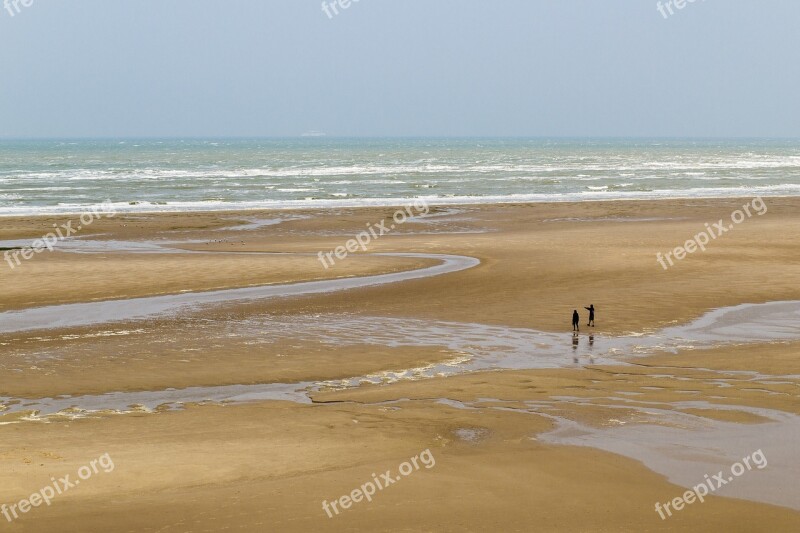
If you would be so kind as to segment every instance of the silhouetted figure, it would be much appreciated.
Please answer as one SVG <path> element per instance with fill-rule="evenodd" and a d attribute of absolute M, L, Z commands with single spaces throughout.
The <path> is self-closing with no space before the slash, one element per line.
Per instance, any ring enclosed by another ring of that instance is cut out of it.
<path fill-rule="evenodd" d="M 579 331 L 579 325 L 580 319 L 579 314 L 577 310 L 574 310 L 573 313 L 572 321 L 573 327 L 573 331 Z"/>
<path fill-rule="evenodd" d="M 595 309 L 593 305 L 594 304 L 590 304 L 590 307 L 585 307 L 585 309 L 589 311 L 589 321 L 587 325 L 588 326 L 594 327 L 595 313 Z"/>

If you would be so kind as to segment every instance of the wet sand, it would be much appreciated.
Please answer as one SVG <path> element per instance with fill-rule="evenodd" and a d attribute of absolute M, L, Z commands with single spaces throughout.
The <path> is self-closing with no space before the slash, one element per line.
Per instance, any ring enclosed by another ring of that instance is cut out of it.
<path fill-rule="evenodd" d="M 710 310 L 742 304 L 800 300 L 800 222 L 797 199 L 766 199 L 769 213 L 752 219 L 665 272 L 655 259 L 741 206 L 746 199 L 488 206 L 440 209 L 440 216 L 409 222 L 369 246 L 372 253 L 448 254 L 479 259 L 480 265 L 439 276 L 335 292 L 219 304 L 133 320 L 0 334 L 0 394 L 8 412 L 0 420 L 4 446 L 0 502 L 13 503 L 108 451 L 116 466 L 8 525 L 19 531 L 308 531 L 470 531 L 486 529 L 584 531 L 696 530 L 717 526 L 735 531 L 797 529 L 800 513 L 780 498 L 795 490 L 781 475 L 795 475 L 791 452 L 797 446 L 798 341 L 789 338 L 720 346 L 669 346 L 672 353 L 611 351 L 621 334 L 647 336 L 697 319 Z M 437 264 L 431 259 L 354 254 L 327 271 L 316 260 L 316 251 L 329 251 L 395 210 L 383 208 L 294 213 L 281 223 L 265 223 L 287 213 L 236 213 L 120 216 L 96 222 L 81 238 L 108 244 L 40 255 L 0 277 L 0 311 L 19 311 L 33 307 L 414 271 Z M 661 521 L 653 505 L 668 500 L 759 447 L 771 465 L 738 478 L 725 497 L 713 496 Z M 335 499 L 426 449 L 436 457 L 436 466 L 413 474 L 332 519 L 323 512 L 322 501 Z M 253 386 L 259 389 L 301 384 L 310 403 L 241 396 L 250 402 L 221 401 L 202 388 Z M 599 309 L 593 346 L 584 331 L 574 352 L 568 327 L 571 310 L 592 303 Z M 125 414 L 94 410 L 82 396 L 124 392 L 162 401 L 117 409 Z M 32 238 L 57 220 L 9 220 L 0 231 L 0 240 Z M 59 395 L 72 396 L 51 403 L 78 407 L 47 416 L 35 410 Z M 166 248 L 136 252 L 123 242 L 162 244 Z M 188 403 L 162 400 L 199 387 Z M 460 374 L 470 361 L 489 361 L 490 367 Z M 487 371 L 510 360 L 523 366 Z M 524 349 L 530 339 L 530 363 Z"/>

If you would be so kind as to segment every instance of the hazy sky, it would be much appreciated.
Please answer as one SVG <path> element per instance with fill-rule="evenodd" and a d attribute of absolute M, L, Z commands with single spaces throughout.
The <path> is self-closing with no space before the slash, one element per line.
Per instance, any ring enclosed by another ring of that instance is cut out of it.
<path fill-rule="evenodd" d="M 199 136 L 293 136 L 313 129 L 344 136 L 800 136 L 800 3 L 796 0 L 696 0 L 665 20 L 652 0 L 360 0 L 330 19 L 315 0 L 36 0 L 27 8 L 19 3 L 20 11 L 0 9 L 0 137 Z"/>

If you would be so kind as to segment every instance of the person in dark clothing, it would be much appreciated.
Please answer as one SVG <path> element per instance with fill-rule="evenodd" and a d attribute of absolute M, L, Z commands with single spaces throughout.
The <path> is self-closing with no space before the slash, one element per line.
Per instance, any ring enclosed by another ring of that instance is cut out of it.
<path fill-rule="evenodd" d="M 588 326 L 594 327 L 595 313 L 595 309 L 593 305 L 594 304 L 590 304 L 590 307 L 585 307 L 585 309 L 589 311 L 589 321 L 587 325 Z"/>
<path fill-rule="evenodd" d="M 572 321 L 573 327 L 573 331 L 579 331 L 579 325 L 580 319 L 579 314 L 577 310 L 574 310 L 573 313 Z"/>

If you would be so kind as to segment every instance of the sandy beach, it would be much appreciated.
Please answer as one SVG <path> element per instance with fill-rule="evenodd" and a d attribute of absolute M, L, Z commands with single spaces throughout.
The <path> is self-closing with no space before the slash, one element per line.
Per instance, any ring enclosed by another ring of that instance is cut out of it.
<path fill-rule="evenodd" d="M 0 263 L 0 503 L 11 506 L 107 453 L 114 469 L 98 471 L 46 504 L 0 519 L 10 531 L 158 532 L 265 531 L 674 531 L 721 529 L 732 531 L 795 531 L 800 525 L 797 448 L 800 437 L 800 331 L 794 322 L 800 298 L 800 198 L 763 198 L 766 207 L 665 270 L 657 260 L 721 219 L 726 222 L 752 198 L 433 206 L 428 216 L 412 218 L 326 269 L 317 254 L 337 249 L 369 226 L 391 219 L 397 208 L 381 207 L 204 213 L 123 214 L 95 221 L 79 235 L 14 267 Z M 705 497 L 662 518 L 655 509 L 760 449 L 769 465 L 748 470 Z M 3 218 L 0 241 L 33 241 L 70 216 Z M 389 470 L 396 482 L 330 516 L 324 508 Z M 14 315 L 42 307 L 68 325 L 14 331 Z M 442 264 L 441 256 L 454 257 L 452 271 L 388 282 Z M 436 461 L 395 477 L 401 464 L 427 451 Z M 153 304 L 177 296 L 189 303 L 164 310 Z M 581 335 L 571 335 L 571 310 L 581 312 Z M 215 302 L 193 302 L 194 295 L 216 290 Z M 596 327 L 586 327 L 588 305 L 597 307 Z M 245 288 L 255 291 L 246 297 L 224 291 Z M 370 276 L 376 283 L 343 288 Z M 79 324 L 81 313 L 102 318 Z"/>
<path fill-rule="evenodd" d="M 648 2 L 388 2 L 344 0 L 313 2 L 174 0 L 168 2 L 3 0 L 0 4 L 3 85 L 0 94 L 0 533 L 439 533 L 800 532 L 800 101 L 797 97 L 800 4 L 671 0 Z"/>

